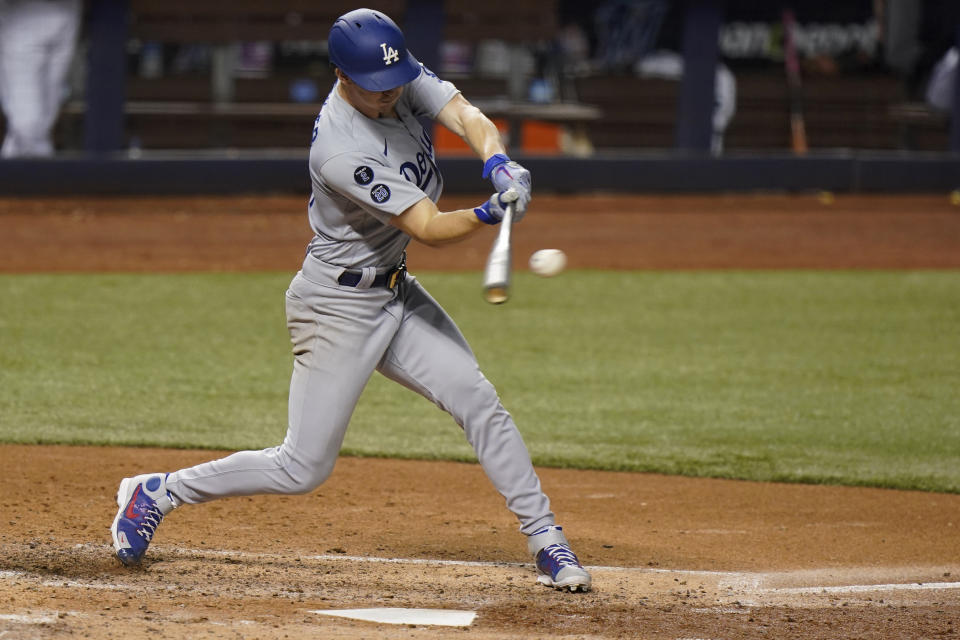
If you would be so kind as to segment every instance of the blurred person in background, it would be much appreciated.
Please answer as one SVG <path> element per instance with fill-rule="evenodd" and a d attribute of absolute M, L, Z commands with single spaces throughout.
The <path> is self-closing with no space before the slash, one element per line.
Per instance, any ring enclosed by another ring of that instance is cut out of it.
<path fill-rule="evenodd" d="M 50 157 L 54 151 L 52 131 L 65 95 L 66 77 L 74 55 L 81 19 L 81 0 L 0 0 L 0 101 L 6 121 L 6 133 L 0 153 L 3 158 L 24 157 Z"/>
<path fill-rule="evenodd" d="M 955 93 L 955 85 L 957 76 L 958 62 L 960 58 L 960 52 L 957 47 L 951 47 L 943 57 L 935 65 L 927 85 L 926 94 L 927 103 L 934 108 L 945 111 L 951 110 Z"/>
<path fill-rule="evenodd" d="M 633 72 L 637 77 L 662 79 L 680 82 L 684 75 L 686 62 L 683 55 L 681 37 L 685 5 L 667 0 L 606 0 L 594 8 L 592 16 L 596 34 L 597 47 L 596 66 L 602 70 L 616 72 Z M 715 71 L 714 107 L 712 113 L 711 153 L 718 155 L 723 153 L 725 132 L 736 111 L 736 78 L 728 66 L 719 60 Z"/>
<path fill-rule="evenodd" d="M 661 27 L 670 5 L 667 0 L 606 0 L 597 5 L 593 13 L 593 18 L 597 44 L 597 64 L 602 69 L 612 71 L 629 71 L 634 63 L 654 50 L 661 36 Z"/>
<path fill-rule="evenodd" d="M 925 101 L 932 107 L 948 110 L 952 102 L 951 94 L 953 78 L 956 74 L 956 33 L 960 20 L 960 3 L 955 0 L 874 0 L 874 8 L 883 45 L 886 65 L 903 79 L 905 99 L 911 101 Z"/>

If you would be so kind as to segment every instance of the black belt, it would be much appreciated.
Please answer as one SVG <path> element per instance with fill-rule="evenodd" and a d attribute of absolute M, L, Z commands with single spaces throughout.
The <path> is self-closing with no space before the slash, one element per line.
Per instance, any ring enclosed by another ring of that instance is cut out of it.
<path fill-rule="evenodd" d="M 376 275 L 369 288 L 382 287 L 393 288 L 405 279 L 406 273 L 405 256 L 403 257 L 399 265 L 389 271 Z M 358 285 L 363 277 L 363 270 L 345 270 L 338 278 L 339 285 L 354 287 Z"/>

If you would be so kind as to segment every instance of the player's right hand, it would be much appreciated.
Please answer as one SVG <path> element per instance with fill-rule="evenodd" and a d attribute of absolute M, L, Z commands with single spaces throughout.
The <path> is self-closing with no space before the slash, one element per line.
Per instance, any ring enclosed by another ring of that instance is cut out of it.
<path fill-rule="evenodd" d="M 511 189 L 517 192 L 518 196 L 516 207 L 518 221 L 523 216 L 531 200 L 532 180 L 530 172 L 518 163 L 509 159 L 505 154 L 496 154 L 488 159 L 484 166 L 483 177 L 489 178 L 498 192 L 504 192 Z"/>
<path fill-rule="evenodd" d="M 512 188 L 500 193 L 494 193 L 489 200 L 479 206 L 474 208 L 475 215 L 483 222 L 487 224 L 494 225 L 500 223 L 504 216 L 507 204 L 518 201 L 518 193 Z M 523 215 L 516 207 L 513 222 L 519 222 Z"/>

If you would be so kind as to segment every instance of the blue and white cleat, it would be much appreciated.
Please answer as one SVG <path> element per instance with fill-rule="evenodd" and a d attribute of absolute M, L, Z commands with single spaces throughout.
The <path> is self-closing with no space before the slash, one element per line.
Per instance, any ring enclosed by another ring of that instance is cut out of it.
<path fill-rule="evenodd" d="M 168 474 L 145 474 L 122 480 L 117 493 L 118 512 L 111 527 L 114 548 L 117 557 L 125 566 L 135 566 L 140 564 L 157 528 L 164 516 L 175 508 L 176 504 L 172 496 L 166 489 L 166 478 Z"/>
<path fill-rule="evenodd" d="M 528 549 L 535 556 L 538 573 L 538 582 L 546 586 L 562 590 L 587 592 L 591 586 L 591 576 L 583 567 L 571 549 L 560 526 L 547 526 L 528 537 Z"/>

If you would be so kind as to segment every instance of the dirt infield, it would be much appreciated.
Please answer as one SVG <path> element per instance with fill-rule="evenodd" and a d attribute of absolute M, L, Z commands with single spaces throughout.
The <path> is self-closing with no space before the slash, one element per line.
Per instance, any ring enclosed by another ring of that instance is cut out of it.
<path fill-rule="evenodd" d="M 526 258 L 538 248 L 560 247 L 569 255 L 571 268 L 687 269 L 742 268 L 960 268 L 960 207 L 951 205 L 945 195 L 903 198 L 891 196 L 849 197 L 827 195 L 622 197 L 608 196 L 538 196 L 528 217 L 518 226 L 514 241 L 517 266 L 524 269 Z M 74 198 L 0 199 L 0 272 L 47 271 L 137 271 L 252 270 L 275 269 L 296 272 L 312 233 L 307 226 L 304 197 L 281 196 L 257 198 Z M 409 253 L 410 269 L 481 269 L 493 238 L 493 229 L 484 229 L 467 241 L 441 248 L 414 246 Z M 445 198 L 441 203 L 446 209 L 473 206 L 484 196 Z"/>
<path fill-rule="evenodd" d="M 176 511 L 162 525 L 143 570 L 125 570 L 112 557 L 108 538 L 118 480 L 137 471 L 175 469 L 216 457 L 222 452 L 116 448 L 0 446 L 3 489 L 0 494 L 0 638 L 127 638 L 133 634 L 169 638 L 740 638 L 960 638 L 960 495 L 681 478 L 642 474 L 539 469 L 543 485 L 584 563 L 594 568 L 595 589 L 587 594 L 562 594 L 537 586 L 515 522 L 476 464 L 341 458 L 330 481 L 309 496 L 236 498 Z M 516 234 L 518 263 L 538 247 L 564 248 L 574 268 L 960 268 L 960 211 L 944 195 L 908 198 L 791 196 L 615 197 L 542 197 Z M 0 272 L 131 270 L 295 270 L 309 235 L 302 197 L 264 198 L 0 199 Z M 479 613 L 470 628 L 377 624 L 318 615 L 318 610 L 384 607 L 460 609 Z M 476 269 L 482 264 L 493 233 L 487 230 L 466 244 L 442 249 L 411 248 L 412 269 Z M 476 199 L 449 198 L 446 207 L 465 206 Z"/>

